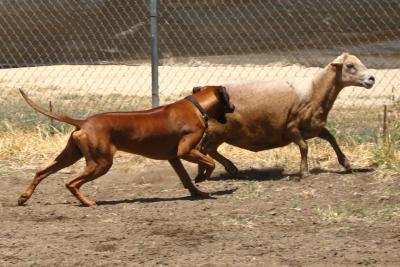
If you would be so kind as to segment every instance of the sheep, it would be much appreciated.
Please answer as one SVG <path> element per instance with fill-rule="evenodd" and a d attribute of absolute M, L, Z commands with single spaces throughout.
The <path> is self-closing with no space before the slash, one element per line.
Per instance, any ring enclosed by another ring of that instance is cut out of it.
<path fill-rule="evenodd" d="M 299 146 L 301 157 L 300 172 L 299 179 L 309 175 L 307 156 L 308 152 L 308 145 L 306 141 L 311 138 L 318 137 L 328 141 L 336 153 L 338 161 L 347 171 L 351 171 L 351 164 L 339 147 L 334 137 L 325 126 L 328 115 L 338 95 L 343 88 L 349 86 L 357 86 L 371 89 L 375 82 L 374 77 L 356 56 L 344 52 L 314 76 L 301 82 L 295 80 L 289 81 L 258 81 L 224 84 L 236 108 L 235 112 L 227 115 L 227 123 L 223 125 L 214 121 L 210 121 L 208 132 L 201 145 L 204 151 L 224 166 L 227 172 L 232 175 L 236 175 L 238 171 L 237 167 L 229 160 L 219 153 L 217 149 L 223 142 L 254 152 L 286 146 L 292 142 Z M 205 173 L 204 167 L 199 164 L 199 172 L 194 182 L 203 182 Z"/>

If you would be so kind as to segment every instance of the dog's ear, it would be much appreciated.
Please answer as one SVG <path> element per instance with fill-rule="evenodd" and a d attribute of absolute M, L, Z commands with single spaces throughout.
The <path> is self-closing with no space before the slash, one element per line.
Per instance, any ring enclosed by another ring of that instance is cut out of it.
<path fill-rule="evenodd" d="M 235 108 L 234 103 L 233 105 L 230 101 L 230 97 L 225 87 L 224 86 L 220 86 L 218 89 L 219 101 L 223 104 L 225 111 L 225 113 L 230 113 L 234 112 Z"/>
<path fill-rule="evenodd" d="M 193 94 L 199 92 L 200 91 L 202 87 L 198 86 L 196 88 L 195 86 L 192 90 L 192 92 Z"/>
<path fill-rule="evenodd" d="M 218 94 L 220 98 L 224 103 L 225 101 L 225 104 L 228 104 L 230 99 L 226 89 L 224 86 L 219 86 L 218 90 Z"/>

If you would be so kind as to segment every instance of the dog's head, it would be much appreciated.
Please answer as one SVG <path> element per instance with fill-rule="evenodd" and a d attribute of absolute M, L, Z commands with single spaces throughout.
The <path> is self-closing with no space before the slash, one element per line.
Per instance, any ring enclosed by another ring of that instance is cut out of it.
<path fill-rule="evenodd" d="M 217 113 L 215 118 L 218 122 L 222 123 L 226 123 L 227 122 L 226 115 L 224 114 L 234 112 L 235 108 L 235 106 L 230 102 L 230 98 L 228 93 L 225 87 L 223 86 L 205 86 L 201 87 L 194 87 L 192 91 L 194 95 L 200 92 L 204 92 L 209 90 L 215 95 L 218 100 L 218 104 Z"/>

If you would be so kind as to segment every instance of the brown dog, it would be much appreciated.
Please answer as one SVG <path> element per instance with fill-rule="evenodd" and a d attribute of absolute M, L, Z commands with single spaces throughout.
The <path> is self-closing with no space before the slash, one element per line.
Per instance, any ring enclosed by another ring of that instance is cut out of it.
<path fill-rule="evenodd" d="M 230 113 L 234 111 L 234 107 L 230 102 L 225 88 L 221 86 L 210 86 L 203 90 L 193 90 L 193 95 L 171 104 L 145 111 L 133 112 L 119 112 L 105 113 L 94 115 L 84 120 L 79 120 L 47 111 L 38 106 L 20 89 L 21 94 L 30 106 L 37 111 L 51 118 L 76 126 L 76 128 L 72 133 L 65 148 L 56 158 L 54 162 L 47 167 L 36 173 L 35 177 L 18 201 L 18 205 L 22 205 L 30 198 L 38 184 L 49 175 L 71 165 L 84 156 L 86 163 L 86 169 L 74 179 L 65 185 L 77 199 L 85 206 L 91 206 L 97 203 L 82 195 L 79 190 L 82 185 L 103 175 L 109 170 L 113 163 L 113 156 L 117 150 L 133 153 L 148 157 L 153 159 L 168 160 L 178 175 L 184 187 L 188 189 L 192 196 L 207 196 L 208 194 L 195 187 L 179 159 L 207 166 L 206 176 L 210 176 L 215 167 L 213 160 L 196 149 L 196 145 L 200 142 L 207 127 L 208 116 L 222 123 L 226 122 L 225 113 Z"/>

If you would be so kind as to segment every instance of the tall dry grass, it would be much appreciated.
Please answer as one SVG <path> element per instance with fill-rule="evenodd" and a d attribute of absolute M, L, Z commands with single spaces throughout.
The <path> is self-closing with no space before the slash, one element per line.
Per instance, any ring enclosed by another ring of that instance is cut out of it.
<path fill-rule="evenodd" d="M 64 147 L 70 134 L 69 132 L 62 132 L 51 128 L 47 125 L 42 125 L 32 129 L 10 129 L 7 131 L 0 132 L 0 172 L 9 173 L 16 172 L 27 169 L 36 169 L 51 162 Z M 387 145 L 382 147 L 382 143 L 354 141 L 349 135 L 346 140 L 343 136 L 338 141 L 340 146 L 351 162 L 353 166 L 358 168 L 375 167 L 381 170 L 387 170 L 400 171 L 400 153 L 398 149 L 399 141 L 392 138 L 389 151 Z M 241 169 L 278 167 L 282 167 L 289 172 L 298 172 L 300 161 L 300 155 L 298 147 L 294 144 L 285 147 L 256 153 L 234 147 L 227 145 L 222 145 L 219 150 L 224 155 L 230 159 Z M 309 140 L 309 162 L 310 168 L 334 169 L 341 170 L 341 166 L 338 164 L 335 153 L 328 143 L 324 141 L 316 139 Z M 150 164 L 155 164 L 152 160 L 135 155 L 118 152 L 115 158 L 115 165 L 121 168 L 132 169 Z M 71 169 L 81 168 L 84 162 L 80 162 Z M 54 134 L 50 133 L 54 130 Z"/>

